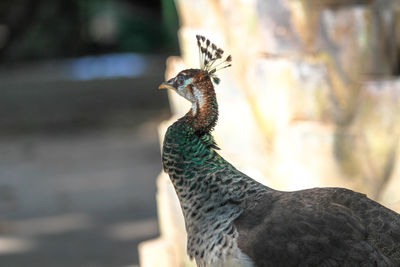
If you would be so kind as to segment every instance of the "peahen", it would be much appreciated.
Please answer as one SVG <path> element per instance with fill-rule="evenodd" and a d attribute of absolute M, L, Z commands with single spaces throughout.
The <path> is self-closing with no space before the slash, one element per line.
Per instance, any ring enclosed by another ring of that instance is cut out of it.
<path fill-rule="evenodd" d="M 165 135 L 162 154 L 163 169 L 168 173 L 177 193 L 184 216 L 188 236 L 187 245 L 187 254 L 195 260 L 198 266 L 206 267 L 213 266 L 368 266 L 400 266 L 400 215 L 370 199 L 366 195 L 342 188 L 316 188 L 291 192 L 276 191 L 261 184 L 239 171 L 217 153 L 218 148 L 211 133 L 218 119 L 218 107 L 213 83 L 218 84 L 217 70 L 231 66 L 231 55 L 222 60 L 223 51 L 203 36 L 197 36 L 201 68 L 183 70 L 175 77 L 161 84 L 159 89 L 172 89 L 191 102 L 192 106 L 188 113 L 170 126 Z"/>

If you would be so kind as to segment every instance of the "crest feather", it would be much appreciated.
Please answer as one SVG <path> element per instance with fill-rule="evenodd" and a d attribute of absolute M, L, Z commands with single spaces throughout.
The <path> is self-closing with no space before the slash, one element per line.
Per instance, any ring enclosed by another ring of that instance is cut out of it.
<path fill-rule="evenodd" d="M 231 66 L 232 58 L 230 54 L 226 59 L 221 61 L 224 51 L 220 48 L 219 48 L 213 43 L 208 39 L 200 35 L 196 35 L 197 43 L 199 49 L 199 53 L 200 69 L 206 71 L 212 79 L 215 84 L 218 84 L 220 80 L 216 75 L 216 72 L 220 70 Z"/>

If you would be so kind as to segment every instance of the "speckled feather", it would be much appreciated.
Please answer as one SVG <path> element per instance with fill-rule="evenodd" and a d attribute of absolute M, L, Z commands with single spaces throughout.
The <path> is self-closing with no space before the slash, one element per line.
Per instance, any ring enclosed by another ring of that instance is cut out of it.
<path fill-rule="evenodd" d="M 400 266 L 400 215 L 367 198 L 365 195 L 341 188 L 315 188 L 311 189 L 292 192 L 284 192 L 272 191 L 265 194 L 255 208 L 246 209 L 234 223 L 239 233 L 238 243 L 241 250 L 254 260 L 256 266 Z"/>
<path fill-rule="evenodd" d="M 164 169 L 169 175 L 177 193 L 185 219 L 188 238 L 187 246 L 188 254 L 197 261 L 199 266 L 219 266 L 220 262 L 240 255 L 237 245 L 238 232 L 234 226 L 233 221 L 238 218 L 243 211 L 240 204 L 250 199 L 256 202 L 267 188 L 249 178 L 244 180 L 245 175 L 237 170 L 216 152 L 215 143 L 211 135 L 206 133 L 198 135 L 185 119 L 181 119 L 169 127 L 164 140 L 163 153 L 163 163 Z"/>
<path fill-rule="evenodd" d="M 365 195 L 341 188 L 317 188 L 292 192 L 282 192 L 271 189 L 255 181 L 239 171 L 217 153 L 217 147 L 211 133 L 218 119 L 218 107 L 209 69 L 191 69 L 183 71 L 159 88 L 172 88 L 193 103 L 192 109 L 183 117 L 169 127 L 164 140 L 162 158 L 164 170 L 169 174 L 179 199 L 184 216 L 188 235 L 187 252 L 201 267 L 218 266 L 380 266 L 400 266 L 400 215 L 369 199 Z M 209 42 L 200 39 L 202 45 L 210 46 Z M 189 85 L 182 82 L 183 76 L 186 81 L 192 81 Z M 194 90 L 198 92 L 197 96 L 193 95 Z"/>

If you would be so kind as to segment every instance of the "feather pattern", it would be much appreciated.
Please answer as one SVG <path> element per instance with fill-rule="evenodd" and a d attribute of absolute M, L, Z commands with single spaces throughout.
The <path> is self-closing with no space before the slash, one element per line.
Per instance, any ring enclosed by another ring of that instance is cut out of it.
<path fill-rule="evenodd" d="M 200 69 L 208 73 L 212 79 L 215 84 L 219 84 L 220 80 L 216 75 L 217 71 L 231 66 L 232 59 L 231 55 L 227 56 L 225 60 L 222 60 L 222 56 L 224 52 L 221 48 L 219 48 L 213 43 L 208 39 L 200 35 L 196 35 L 197 43 L 199 51 L 199 55 Z"/>

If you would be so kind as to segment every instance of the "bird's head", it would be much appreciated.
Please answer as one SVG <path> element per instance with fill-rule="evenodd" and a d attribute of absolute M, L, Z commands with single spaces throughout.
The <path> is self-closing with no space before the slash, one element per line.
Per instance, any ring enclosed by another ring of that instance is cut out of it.
<path fill-rule="evenodd" d="M 178 75 L 163 83 L 159 87 L 159 89 L 171 89 L 175 91 L 180 95 L 189 101 L 193 103 L 199 101 L 200 95 L 203 95 L 205 90 L 204 85 L 211 83 L 209 75 L 206 72 L 199 69 L 189 69 L 181 71 Z"/>
<path fill-rule="evenodd" d="M 213 88 L 213 83 L 218 84 L 220 80 L 216 75 L 216 72 L 221 69 L 231 66 L 231 58 L 230 54 L 224 61 L 222 58 L 224 51 L 204 37 L 197 35 L 197 42 L 199 49 L 200 69 L 187 69 L 178 73 L 178 75 L 163 83 L 159 87 L 159 89 L 171 89 L 175 91 L 180 95 L 192 103 L 192 110 L 194 114 L 206 103 L 206 98 L 211 94 L 215 96 Z"/>

